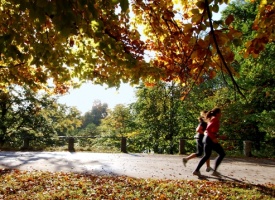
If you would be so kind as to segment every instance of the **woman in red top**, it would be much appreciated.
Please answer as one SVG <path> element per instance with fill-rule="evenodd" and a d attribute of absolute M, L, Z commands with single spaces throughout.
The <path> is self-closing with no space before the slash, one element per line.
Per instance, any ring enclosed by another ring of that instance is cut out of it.
<path fill-rule="evenodd" d="M 212 153 L 212 149 L 218 153 L 218 157 L 216 158 L 215 163 L 214 171 L 212 175 L 218 176 L 220 174 L 216 171 L 225 156 L 225 153 L 222 147 L 218 142 L 218 133 L 220 125 L 220 122 L 221 112 L 220 108 L 215 108 L 213 109 L 207 113 L 206 117 L 209 121 L 205 132 L 205 136 L 203 141 L 204 143 L 204 150 L 205 154 L 204 155 L 199 162 L 197 167 L 193 173 L 193 175 L 201 176 L 199 175 L 201 175 L 199 170 L 202 166 L 210 157 Z"/>
<path fill-rule="evenodd" d="M 194 157 L 199 157 L 203 155 L 204 144 L 203 143 L 204 133 L 207 127 L 207 124 L 205 120 L 207 112 L 208 111 L 203 111 L 200 113 L 200 117 L 198 118 L 199 122 L 199 124 L 197 128 L 196 129 L 197 135 L 196 133 L 195 139 L 196 137 L 197 148 L 197 152 L 195 153 L 190 154 L 188 157 L 183 158 L 183 163 L 185 167 L 187 163 L 190 159 L 196 158 Z M 209 172 L 212 170 L 213 170 L 210 166 L 210 160 L 207 160 L 206 163 L 207 166 L 206 171 Z"/>

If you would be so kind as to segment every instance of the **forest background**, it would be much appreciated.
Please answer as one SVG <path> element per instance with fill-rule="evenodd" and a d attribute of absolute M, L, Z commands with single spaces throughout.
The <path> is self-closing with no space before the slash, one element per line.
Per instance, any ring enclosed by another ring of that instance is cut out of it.
<path fill-rule="evenodd" d="M 1 82 L 0 107 L 1 119 L 0 136 L 1 150 L 26 150 L 26 140 L 28 150 L 67 150 L 67 137 L 77 137 L 76 149 L 97 152 L 120 152 L 120 138 L 127 137 L 127 152 L 149 152 L 174 154 L 179 152 L 179 140 L 184 137 L 187 141 L 184 149 L 188 152 L 193 152 L 195 147 L 194 137 L 200 111 L 209 110 L 216 106 L 220 107 L 223 113 L 220 134 L 226 135 L 228 139 L 222 142 L 229 155 L 241 155 L 243 148 L 243 141 L 248 140 L 253 141 L 253 156 L 274 157 L 275 130 L 274 61 L 275 48 L 274 43 L 274 31 L 275 18 L 273 1 L 262 2 L 232 1 L 222 13 L 222 20 L 214 21 L 209 14 L 219 11 L 219 6 L 227 1 L 198 1 L 192 6 L 181 1 L 140 1 L 117 1 L 86 4 L 82 1 L 68 1 L 68 4 L 58 4 L 58 1 L 1 1 L 0 8 L 2 18 L 0 22 Z M 96 84 L 106 83 L 111 87 L 119 87 L 120 82 L 128 82 L 136 86 L 136 102 L 129 105 L 118 105 L 109 110 L 107 104 L 95 101 L 90 111 L 83 115 L 75 108 L 58 103 L 58 95 L 66 93 L 70 87 L 76 87 L 90 79 Z M 130 5 L 135 16 L 131 27 L 129 21 L 129 11 Z M 147 39 L 141 39 L 137 26 L 142 26 Z M 177 4 L 190 11 L 181 13 L 174 10 Z M 150 61 L 146 60 L 150 56 Z"/>

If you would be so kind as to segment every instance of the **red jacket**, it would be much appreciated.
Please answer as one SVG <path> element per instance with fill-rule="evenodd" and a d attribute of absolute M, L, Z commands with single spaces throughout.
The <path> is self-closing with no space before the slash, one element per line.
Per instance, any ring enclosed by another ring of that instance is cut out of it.
<path fill-rule="evenodd" d="M 220 124 L 220 122 L 218 118 L 214 117 L 213 117 L 208 124 L 206 130 L 206 134 L 211 138 L 213 142 L 217 142 L 217 135 L 219 130 Z"/>

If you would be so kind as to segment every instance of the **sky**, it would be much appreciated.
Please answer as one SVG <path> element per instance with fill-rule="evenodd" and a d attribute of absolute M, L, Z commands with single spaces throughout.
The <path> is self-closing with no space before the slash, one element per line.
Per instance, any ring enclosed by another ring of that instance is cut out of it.
<path fill-rule="evenodd" d="M 83 114 L 84 114 L 92 109 L 93 102 L 96 100 L 100 100 L 102 104 L 107 103 L 108 104 L 108 108 L 112 109 L 118 104 L 128 105 L 129 104 L 135 102 L 135 89 L 128 84 L 122 84 L 118 90 L 115 88 L 108 88 L 107 86 L 95 85 L 91 84 L 93 83 L 84 83 L 80 88 L 76 89 L 71 89 L 68 94 L 65 95 L 59 98 L 58 102 L 62 104 L 67 104 L 65 105 L 72 107 L 76 107 Z"/>
<path fill-rule="evenodd" d="M 84 114 L 92 109 L 93 102 L 100 99 L 101 103 L 108 103 L 108 108 L 112 109 L 118 104 L 122 104 L 127 105 L 136 101 L 135 98 L 136 98 L 135 93 L 135 89 L 128 84 L 122 84 L 120 88 L 117 91 L 116 88 L 108 88 L 107 86 L 95 85 L 91 83 L 84 83 L 80 88 L 76 89 L 72 89 L 68 94 L 63 96 L 59 98 L 58 102 L 64 104 L 68 106 L 75 107 Z M 219 19 L 221 15 L 218 13 L 213 15 L 213 19 Z M 226 5 L 224 4 L 220 7 L 220 11 L 224 10 Z"/>

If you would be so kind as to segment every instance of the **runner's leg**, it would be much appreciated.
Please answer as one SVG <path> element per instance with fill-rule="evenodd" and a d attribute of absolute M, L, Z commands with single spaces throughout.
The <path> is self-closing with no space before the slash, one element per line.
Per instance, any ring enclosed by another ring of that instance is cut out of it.
<path fill-rule="evenodd" d="M 218 153 L 218 157 L 217 158 L 216 157 L 214 170 L 215 172 L 222 161 L 225 156 L 226 155 L 224 150 L 222 146 L 218 143 L 214 143 L 213 146 L 213 150 L 217 152 Z"/>
<path fill-rule="evenodd" d="M 212 151 L 212 145 L 213 147 L 212 143 L 213 143 L 210 138 L 206 136 L 207 137 L 204 145 L 204 155 L 199 162 L 197 168 L 196 167 L 195 171 L 199 171 L 203 164 L 210 158 Z"/>

